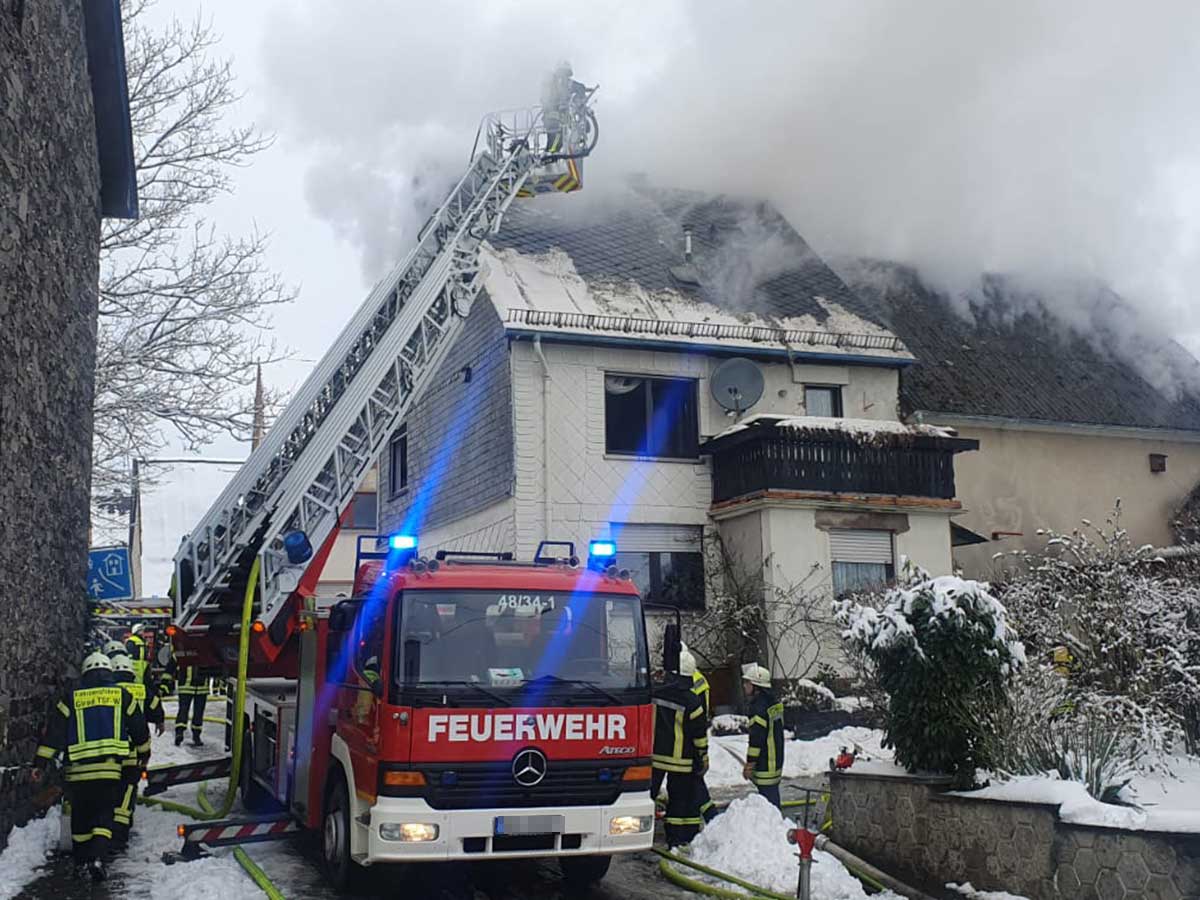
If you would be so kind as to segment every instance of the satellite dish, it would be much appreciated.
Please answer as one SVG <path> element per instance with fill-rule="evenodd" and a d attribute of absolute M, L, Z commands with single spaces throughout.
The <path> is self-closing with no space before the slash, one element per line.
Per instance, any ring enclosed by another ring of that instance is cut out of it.
<path fill-rule="evenodd" d="M 711 393 L 716 402 L 725 409 L 739 414 L 751 408 L 762 396 L 764 389 L 764 377 L 759 367 L 749 359 L 737 357 L 727 360 L 717 367 L 712 376 L 710 386 Z"/>

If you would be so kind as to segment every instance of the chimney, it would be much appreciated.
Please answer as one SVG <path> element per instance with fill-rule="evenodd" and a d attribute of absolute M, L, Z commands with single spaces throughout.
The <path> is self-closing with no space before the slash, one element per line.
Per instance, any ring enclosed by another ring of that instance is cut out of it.
<path fill-rule="evenodd" d="M 684 231 L 684 252 L 685 260 L 688 264 L 692 262 L 692 230 L 690 226 L 685 226 Z"/>
<path fill-rule="evenodd" d="M 257 364 L 256 377 L 256 390 L 254 404 L 254 413 L 251 446 L 252 451 L 258 448 L 261 443 L 265 433 L 265 406 L 261 364 Z"/>

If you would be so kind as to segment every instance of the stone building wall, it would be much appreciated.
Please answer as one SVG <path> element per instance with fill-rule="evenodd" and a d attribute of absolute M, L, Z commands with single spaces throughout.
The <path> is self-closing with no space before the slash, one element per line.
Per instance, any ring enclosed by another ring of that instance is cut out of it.
<path fill-rule="evenodd" d="M 0 3 L 0 847 L 14 824 L 22 824 L 31 814 L 37 802 L 28 772 L 49 699 L 74 673 L 84 628 L 86 562 L 99 229 L 99 181 L 94 118 L 84 37 L 83 4 L 76 0 Z"/>
<path fill-rule="evenodd" d="M 1055 805 L 974 799 L 944 794 L 949 780 L 850 773 L 832 775 L 831 796 L 834 842 L 891 873 L 935 891 L 948 882 L 971 882 L 977 890 L 1007 891 L 1034 900 L 1194 900 L 1200 896 L 1200 835 L 1159 833 L 1077 825 L 1059 821 Z"/>

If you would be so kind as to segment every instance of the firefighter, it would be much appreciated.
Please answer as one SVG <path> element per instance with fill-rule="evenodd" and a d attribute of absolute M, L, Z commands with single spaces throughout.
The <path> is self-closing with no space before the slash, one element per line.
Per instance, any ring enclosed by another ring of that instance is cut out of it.
<path fill-rule="evenodd" d="M 704 711 L 704 729 L 707 737 L 711 724 L 710 687 L 705 676 L 697 669 L 694 655 L 683 644 L 680 656 L 680 674 L 686 678 L 691 678 L 691 691 L 701 699 Z M 703 776 L 701 774 L 698 778 L 697 788 L 700 813 L 705 822 L 710 822 L 717 815 L 719 811 L 712 800 Z"/>
<path fill-rule="evenodd" d="M 146 627 L 142 622 L 133 626 L 130 633 L 125 642 L 125 651 L 133 662 L 136 680 L 145 684 L 148 682 L 147 674 L 150 666 L 149 651 L 142 634 Z"/>
<path fill-rule="evenodd" d="M 784 761 L 783 706 L 772 694 L 770 671 L 759 664 L 751 663 L 743 666 L 742 676 L 745 693 L 750 702 L 750 733 L 747 757 L 742 776 L 751 780 L 761 795 L 775 806 L 781 808 L 780 785 Z"/>
<path fill-rule="evenodd" d="M 583 84 L 573 79 L 573 71 L 569 62 L 564 61 L 559 63 L 547 80 L 543 88 L 543 122 L 547 138 L 547 153 L 552 155 L 564 151 L 564 128 L 570 113 L 570 103 L 573 96 L 585 94 L 586 89 Z"/>
<path fill-rule="evenodd" d="M 175 686 L 178 702 L 178 709 L 176 714 L 174 743 L 177 747 L 182 744 L 188 727 L 189 711 L 191 715 L 192 746 L 203 747 L 201 733 L 209 689 L 208 678 L 202 675 L 199 667 L 191 666 L 179 667 L 173 655 L 166 668 L 164 680 L 170 680 Z"/>
<path fill-rule="evenodd" d="M 655 724 L 652 762 L 655 786 L 661 786 L 663 776 L 667 781 L 668 802 L 664 819 L 668 847 L 691 843 L 703 822 L 699 808 L 700 796 L 698 788 L 708 767 L 708 741 L 703 702 L 691 689 L 691 679 L 674 673 L 667 673 L 663 684 L 654 692 Z"/>
<path fill-rule="evenodd" d="M 61 697 L 51 711 L 41 743 L 37 749 L 34 779 L 41 780 L 46 766 L 60 754 L 64 757 L 67 799 L 70 805 L 73 853 L 77 875 L 98 882 L 108 877 L 104 860 L 112 836 L 113 818 L 121 784 L 122 762 L 130 751 L 131 744 L 139 746 L 148 740 L 144 722 L 133 699 L 114 683 L 111 661 L 103 652 L 94 652 L 83 659 L 81 684 Z"/>
<path fill-rule="evenodd" d="M 140 776 L 148 761 L 151 749 L 151 739 L 147 725 L 155 723 L 158 734 L 162 735 L 164 717 L 160 701 L 156 693 L 148 692 L 145 684 L 137 680 L 133 661 L 126 654 L 118 654 L 111 659 L 114 681 L 125 693 L 127 698 L 135 701 L 142 723 L 137 729 L 131 728 L 131 735 L 145 730 L 145 742 L 138 744 L 131 743 L 130 750 L 122 762 L 121 787 L 117 804 L 114 809 L 113 845 L 119 849 L 127 845 L 132 825 Z"/>

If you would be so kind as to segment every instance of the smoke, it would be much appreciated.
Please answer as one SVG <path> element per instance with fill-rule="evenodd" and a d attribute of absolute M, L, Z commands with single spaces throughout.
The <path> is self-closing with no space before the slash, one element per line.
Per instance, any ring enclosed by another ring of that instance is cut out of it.
<path fill-rule="evenodd" d="M 767 199 L 826 257 L 882 257 L 915 265 L 925 280 L 951 292 L 979 295 L 983 273 L 1006 272 L 1049 299 L 1054 313 L 1073 328 L 1126 354 L 1130 332 L 1174 335 L 1196 349 L 1200 309 L 1192 300 L 1192 285 L 1200 282 L 1200 115 L 1200 4 L 1185 2 L 1117 3 L 1094 0 L 861 2 L 561 4 L 544 0 L 440 4 L 297 0 L 275 12 L 267 56 L 280 137 L 309 142 L 319 159 L 307 179 L 311 206 L 361 247 L 366 275 L 374 276 L 403 253 L 434 194 L 410 190 L 414 177 L 433 185 L 464 166 L 481 112 L 537 102 L 543 74 L 560 58 L 570 58 L 581 81 L 599 84 L 600 146 L 586 168 L 586 191 L 603 192 L 628 171 L 645 171 L 653 183 Z M 1131 314 L 1094 285 L 1105 285 L 1132 305 Z"/>

